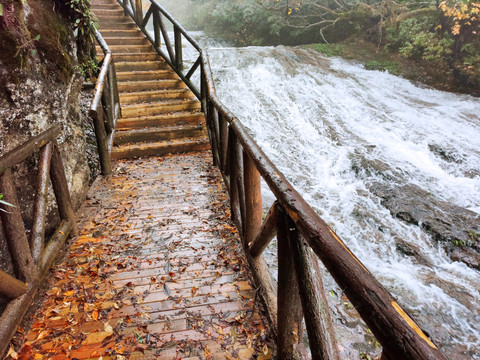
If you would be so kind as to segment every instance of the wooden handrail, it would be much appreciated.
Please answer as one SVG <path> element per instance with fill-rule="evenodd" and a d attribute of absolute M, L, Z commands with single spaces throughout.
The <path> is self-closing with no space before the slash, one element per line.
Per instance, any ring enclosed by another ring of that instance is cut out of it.
<path fill-rule="evenodd" d="M 95 34 L 96 39 L 104 54 L 101 67 L 95 87 L 94 94 L 91 104 L 89 114 L 93 119 L 102 174 L 108 175 L 112 172 L 110 155 L 117 121 L 121 113 L 115 67 L 110 49 L 98 30 Z"/>
<path fill-rule="evenodd" d="M 207 127 L 215 164 L 220 167 L 230 193 L 232 218 L 239 230 L 253 274 L 269 311 L 277 316 L 277 308 L 271 299 L 277 295 L 264 268 L 260 265 L 263 250 L 274 232 L 278 233 L 279 219 L 269 215 L 263 225 L 257 219 L 261 210 L 252 198 L 252 192 L 258 195 L 259 185 L 255 173 L 259 173 L 274 195 L 285 216 L 282 221 L 288 221 L 294 231 L 298 231 L 298 239 L 286 237 L 279 249 L 282 254 L 282 262 L 293 264 L 287 257 L 295 253 L 301 264 L 295 264 L 297 274 L 302 271 L 301 259 L 305 259 L 306 254 L 299 240 L 301 236 L 322 262 L 357 310 L 382 346 L 383 358 L 446 359 L 433 343 L 398 304 L 395 300 L 301 196 L 251 137 L 243 125 L 217 97 L 208 55 L 174 18 L 155 0 L 150 0 L 151 4 L 145 19 L 138 16 L 139 12 L 132 12 L 126 5 L 126 0 L 117 0 L 134 19 L 156 50 L 177 73 L 200 100 L 207 119 Z M 181 46 L 176 46 L 183 36 L 199 53 L 200 67 L 197 60 L 185 76 L 180 52 Z M 328 358 L 336 358 L 334 347 L 317 342 L 311 357 L 321 359 L 320 353 L 329 353 Z M 308 324 L 307 329 L 309 336 L 329 336 L 328 334 L 310 333 L 319 331 L 320 327 L 329 332 L 325 324 Z M 164 18 L 171 22 L 174 28 L 176 43 L 172 46 L 165 30 Z M 300 292 L 305 313 L 310 313 L 314 299 L 306 299 L 306 293 L 304 288 Z M 189 79 L 199 66 L 201 73 L 199 87 L 195 86 Z M 152 13 L 154 18 L 154 39 L 148 32 L 145 26 Z M 280 338 L 294 329 L 276 329 Z M 282 353 L 289 357 L 289 344 L 279 344 L 283 348 Z M 317 295 L 323 291 L 323 285 L 311 290 Z M 168 55 L 161 48 L 162 36 Z M 287 313 L 290 309 L 278 309 Z M 276 326 L 276 319 L 271 321 Z"/>
<path fill-rule="evenodd" d="M 75 214 L 72 206 L 63 164 L 60 153 L 55 140 L 62 130 L 56 125 L 47 130 L 6 154 L 0 157 L 0 191 L 4 196 L 5 200 L 14 206 L 7 209 L 3 204 L 0 213 L 2 228 L 12 260 L 15 277 L 0 270 L 0 294 L 11 299 L 0 317 L 0 356 L 4 353 L 19 324 L 33 299 L 55 257 L 63 245 L 70 232 L 75 229 Z M 11 168 L 36 152 L 40 152 L 34 210 L 33 224 L 29 244 L 18 201 Z M 51 180 L 61 220 L 59 227 L 49 241 L 45 242 L 45 222 L 48 206 L 47 201 L 48 181 Z"/>
<path fill-rule="evenodd" d="M 57 137 L 61 133 L 61 129 L 59 125 L 54 125 L 46 131 L 32 138 L 20 147 L 18 147 L 4 155 L 0 159 L 0 174 L 4 173 L 5 170 L 12 167 L 18 163 L 23 161 L 37 151 L 43 146 Z"/>

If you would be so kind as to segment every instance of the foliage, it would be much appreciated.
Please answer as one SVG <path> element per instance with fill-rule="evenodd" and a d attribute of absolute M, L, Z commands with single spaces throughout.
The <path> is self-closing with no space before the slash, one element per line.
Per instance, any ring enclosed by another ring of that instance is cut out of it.
<path fill-rule="evenodd" d="M 13 207 L 15 206 L 3 200 L 3 196 L 5 195 L 1 194 L 0 195 L 0 205 Z M 6 212 L 6 210 L 2 208 L 0 208 L 0 211 Z"/>
<path fill-rule="evenodd" d="M 390 74 L 397 75 L 400 73 L 399 63 L 395 61 L 382 61 L 373 60 L 366 62 L 364 66 L 366 70 L 371 70 L 388 71 Z"/>
<path fill-rule="evenodd" d="M 454 40 L 450 34 L 446 33 L 437 27 L 438 22 L 436 18 L 430 17 L 423 17 L 421 18 L 411 18 L 401 22 L 394 28 L 388 28 L 386 37 L 387 41 L 387 47 L 394 50 L 398 50 L 403 57 L 419 60 L 427 60 L 441 63 L 452 54 L 452 48 Z"/>
<path fill-rule="evenodd" d="M 74 67 L 76 71 L 78 71 L 85 79 L 89 80 L 89 79 L 97 74 L 99 70 L 98 63 L 95 59 L 90 59 Z"/>
<path fill-rule="evenodd" d="M 67 0 L 67 5 L 69 5 L 71 10 L 69 15 L 74 25 L 73 26 L 76 36 L 80 35 L 89 37 L 92 42 L 94 41 L 94 37 L 95 33 L 98 28 L 98 20 L 90 9 L 90 0 Z"/>
<path fill-rule="evenodd" d="M 96 62 L 93 58 L 93 46 L 95 39 L 95 33 L 98 28 L 98 20 L 90 9 L 91 0 L 55 0 L 56 5 L 62 14 L 67 20 L 71 26 L 74 35 L 76 39 L 77 47 L 77 54 L 80 65 L 74 67 L 87 77 L 93 76 L 96 66 Z"/>
<path fill-rule="evenodd" d="M 469 32 L 473 35 L 477 34 L 479 26 L 480 6 L 480 2 L 471 0 L 445 0 L 440 3 L 439 7 L 447 18 L 453 20 L 453 24 L 451 27 L 451 31 L 453 35 L 459 35 L 464 32 Z"/>

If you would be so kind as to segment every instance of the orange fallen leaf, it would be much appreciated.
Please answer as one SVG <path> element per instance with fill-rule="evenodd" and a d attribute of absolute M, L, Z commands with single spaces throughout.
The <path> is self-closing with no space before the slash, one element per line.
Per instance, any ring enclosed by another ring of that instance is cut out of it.
<path fill-rule="evenodd" d="M 92 319 L 96 321 L 98 320 L 99 316 L 98 310 L 97 312 L 96 310 L 92 312 Z"/>

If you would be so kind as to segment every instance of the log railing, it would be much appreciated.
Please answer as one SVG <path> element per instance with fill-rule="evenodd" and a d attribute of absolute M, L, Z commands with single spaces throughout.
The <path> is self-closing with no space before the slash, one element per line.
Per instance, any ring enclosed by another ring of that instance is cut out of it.
<path fill-rule="evenodd" d="M 121 112 L 115 67 L 112 57 L 111 51 L 97 29 L 95 36 L 104 54 L 104 56 L 100 63 L 100 71 L 95 88 L 94 94 L 89 113 L 91 118 L 93 119 L 102 174 L 108 176 L 111 172 L 111 162 L 110 155 L 113 143 L 117 119 L 121 116 Z"/>
<path fill-rule="evenodd" d="M 61 133 L 60 126 L 56 125 L 4 155 L 0 159 L 0 193 L 4 195 L 2 200 L 14 206 L 0 205 L 0 215 L 4 237 L 7 243 L 9 254 L 12 260 L 14 275 L 8 274 L 0 269 L 0 296 L 10 300 L 0 317 L 0 355 L 4 353 L 19 324 L 33 299 L 47 272 L 63 245 L 70 232 L 75 229 L 75 214 L 72 206 L 62 159 L 55 139 Z M 18 201 L 11 168 L 39 151 L 38 171 L 36 185 L 36 194 L 34 208 L 33 224 L 29 238 L 27 236 Z M 51 181 L 61 222 L 49 240 L 45 242 L 45 226 L 48 204 L 48 188 L 49 180 Z"/>
<path fill-rule="evenodd" d="M 382 359 L 446 359 L 428 337 L 388 292 L 353 254 L 338 236 L 306 202 L 265 154 L 248 133 L 242 124 L 217 97 L 207 54 L 168 12 L 155 0 L 150 0 L 150 5 L 144 16 L 142 0 L 117 0 L 145 34 L 156 50 L 187 84 L 200 100 L 205 114 L 215 164 L 220 168 L 230 195 L 232 218 L 239 230 L 250 267 L 259 292 L 268 311 L 272 325 L 277 335 L 278 359 L 295 359 L 301 357 L 297 349 L 297 344 L 302 337 L 302 315 L 305 321 L 312 359 L 338 359 L 337 348 L 316 258 L 321 260 L 383 347 Z M 262 252 L 274 236 L 278 238 L 278 286 L 273 281 L 263 257 Z M 277 199 L 262 222 L 262 203 L 260 187 L 261 177 Z M 182 55 L 182 38 L 186 39 L 198 52 L 198 58 L 185 74 Z M 173 46 L 166 29 L 166 20 L 174 26 L 174 42 Z M 192 84 L 191 76 L 199 68 L 201 73 L 200 84 Z M 153 37 L 146 28 L 149 18 L 153 17 Z M 166 52 L 161 47 L 163 42 Z"/>

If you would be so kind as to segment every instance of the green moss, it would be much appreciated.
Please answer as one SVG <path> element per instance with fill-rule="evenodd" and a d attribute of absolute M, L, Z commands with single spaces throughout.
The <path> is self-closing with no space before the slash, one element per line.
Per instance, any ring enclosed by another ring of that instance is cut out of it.
<path fill-rule="evenodd" d="M 28 26 L 32 35 L 40 34 L 40 38 L 36 44 L 36 49 L 41 60 L 45 63 L 48 72 L 59 80 L 69 81 L 73 73 L 73 65 L 68 52 L 72 50 L 71 45 L 71 31 L 61 16 L 52 11 L 52 3 L 47 1 L 31 0 L 28 5 L 32 8 L 34 16 L 30 16 L 28 20 Z"/>

